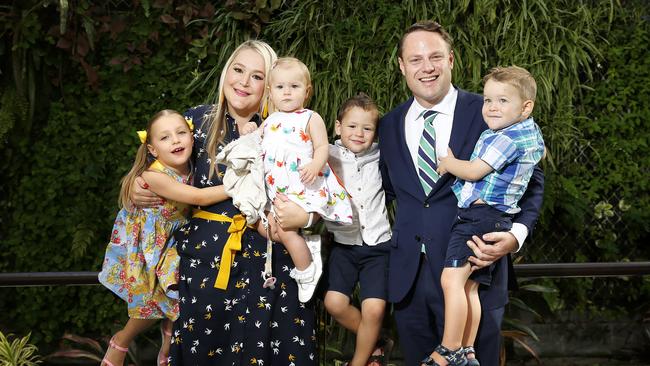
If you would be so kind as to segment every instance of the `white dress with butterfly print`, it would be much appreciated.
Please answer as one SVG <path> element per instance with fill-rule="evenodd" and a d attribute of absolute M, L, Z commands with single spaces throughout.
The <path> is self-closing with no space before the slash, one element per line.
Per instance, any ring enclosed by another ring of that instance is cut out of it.
<path fill-rule="evenodd" d="M 272 201 L 278 193 L 283 193 L 308 212 L 318 212 L 324 219 L 344 223 L 352 223 L 352 212 L 350 200 L 348 194 L 331 169 L 329 164 L 325 164 L 315 182 L 309 185 L 305 185 L 301 182 L 299 168 L 312 161 L 313 153 L 312 141 L 305 131 L 313 111 L 306 109 L 293 112 L 276 112 L 270 115 L 264 122 L 264 136 L 262 142 L 265 182 L 268 198 Z"/>

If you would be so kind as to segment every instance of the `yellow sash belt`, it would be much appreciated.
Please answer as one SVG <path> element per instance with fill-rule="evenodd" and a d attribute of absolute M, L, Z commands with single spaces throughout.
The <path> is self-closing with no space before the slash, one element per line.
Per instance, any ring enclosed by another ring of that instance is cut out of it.
<path fill-rule="evenodd" d="M 230 222 L 231 224 L 228 230 L 230 234 L 222 252 L 220 266 L 214 287 L 225 290 L 228 284 L 231 268 L 236 252 L 241 250 L 241 241 L 243 234 L 246 229 L 246 220 L 244 216 L 240 214 L 236 214 L 231 218 L 227 216 L 213 213 L 201 210 L 195 210 L 193 214 L 193 218 L 199 218 L 212 221 L 226 222 Z"/>

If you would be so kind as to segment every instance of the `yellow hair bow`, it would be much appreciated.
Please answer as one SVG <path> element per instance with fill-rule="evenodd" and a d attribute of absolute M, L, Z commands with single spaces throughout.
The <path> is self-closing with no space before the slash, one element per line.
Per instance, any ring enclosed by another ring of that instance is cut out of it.
<path fill-rule="evenodd" d="M 142 144 L 146 143 L 147 139 L 147 131 L 145 130 L 140 130 L 136 132 L 139 138 L 139 139 Z M 191 117 L 184 117 L 187 124 L 191 132 L 195 129 L 194 128 L 193 121 Z"/>
<path fill-rule="evenodd" d="M 145 130 L 141 130 L 136 132 L 142 144 L 146 143 L 147 136 L 147 132 Z"/>

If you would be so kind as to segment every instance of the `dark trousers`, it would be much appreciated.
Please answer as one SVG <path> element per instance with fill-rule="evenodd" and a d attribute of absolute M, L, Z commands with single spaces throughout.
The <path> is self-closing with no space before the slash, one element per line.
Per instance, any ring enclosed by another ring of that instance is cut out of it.
<path fill-rule="evenodd" d="M 444 302 L 442 292 L 440 288 L 440 278 L 435 278 L 424 255 L 422 255 L 413 287 L 402 301 L 394 304 L 394 315 L 399 336 L 399 344 L 407 366 L 420 366 L 420 361 L 432 352 L 436 345 L 441 343 L 444 324 Z M 482 309 L 481 321 L 475 346 L 478 358 L 482 366 L 498 366 L 501 337 L 500 332 L 504 311 L 503 306 L 492 309 Z"/>

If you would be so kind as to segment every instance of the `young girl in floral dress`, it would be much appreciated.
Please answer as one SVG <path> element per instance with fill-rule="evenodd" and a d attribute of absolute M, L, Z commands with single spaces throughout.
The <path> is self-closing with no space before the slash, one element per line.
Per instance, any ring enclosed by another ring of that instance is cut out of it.
<path fill-rule="evenodd" d="M 133 338 L 162 318 L 161 332 L 164 341 L 157 359 L 159 365 L 166 365 L 171 335 L 171 324 L 178 316 L 178 296 L 175 289 L 178 279 L 178 257 L 174 243 L 166 241 L 173 231 L 186 222 L 190 204 L 209 204 L 218 199 L 220 192 L 215 188 L 198 189 L 187 184 L 190 179 L 190 167 L 188 163 L 193 147 L 192 124 L 176 111 L 164 110 L 155 115 L 148 123 L 146 131 L 137 131 L 141 141 L 133 167 L 123 179 L 119 202 L 121 208 L 117 215 L 99 278 L 101 283 L 127 302 L 129 319 L 123 329 L 114 334 L 109 343 L 109 348 L 101 365 L 113 366 L 122 365 L 129 345 Z M 143 177 L 150 189 L 166 199 L 163 205 L 149 208 L 129 207 L 128 198 L 133 181 L 139 174 Z"/>
<path fill-rule="evenodd" d="M 282 193 L 309 213 L 317 213 L 326 220 L 347 224 L 352 224 L 352 212 L 350 200 L 347 193 L 327 164 L 328 152 L 329 147 L 326 128 L 322 117 L 317 113 L 304 107 L 310 96 L 312 86 L 309 72 L 305 64 L 295 58 L 285 57 L 277 60 L 269 75 L 270 97 L 274 111 L 264 123 L 262 146 L 264 157 L 264 171 L 267 194 L 271 202 L 278 193 Z M 290 275 L 298 284 L 300 302 L 308 302 L 312 296 L 322 272 L 322 261 L 320 257 L 320 241 L 306 241 L 297 230 L 283 230 L 279 227 L 278 236 L 290 254 L 295 266 Z"/>

